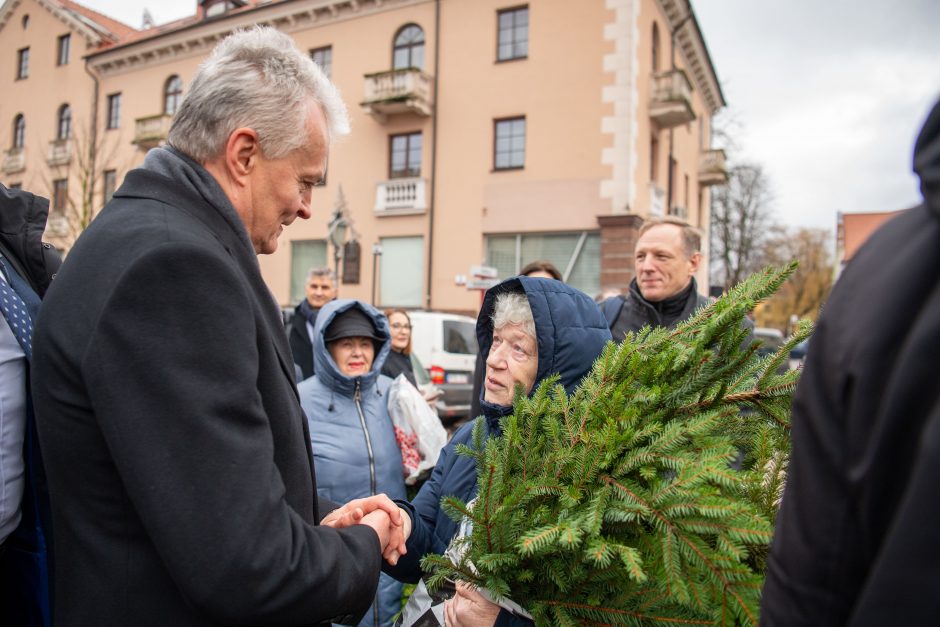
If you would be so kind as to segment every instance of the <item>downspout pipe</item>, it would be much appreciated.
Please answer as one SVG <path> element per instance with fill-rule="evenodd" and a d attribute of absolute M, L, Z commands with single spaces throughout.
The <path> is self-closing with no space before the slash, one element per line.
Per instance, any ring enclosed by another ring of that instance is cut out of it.
<path fill-rule="evenodd" d="M 427 266 L 425 308 L 430 310 L 432 302 L 432 289 L 434 238 L 434 221 L 436 201 L 436 162 L 438 138 L 438 109 L 440 74 L 440 25 L 441 5 L 440 0 L 435 0 L 435 28 L 434 79 L 432 113 L 432 134 L 429 195 L 430 199 L 428 211 L 428 259 Z"/>
<path fill-rule="evenodd" d="M 669 128 L 669 136 L 667 184 L 667 202 L 666 213 L 671 214 L 673 207 L 674 168 L 673 163 L 674 137 L 674 128 Z M 676 42 L 676 35 L 683 26 L 693 16 L 690 10 L 674 27 L 670 29 L 670 62 L 671 70 L 676 70 L 675 54 Z"/>
<path fill-rule="evenodd" d="M 94 195 L 97 176 L 97 118 L 99 99 L 99 92 L 100 88 L 99 77 L 91 71 L 88 58 L 86 56 L 84 66 L 85 72 L 92 78 L 94 85 L 93 90 L 89 145 L 89 163 L 87 196 L 83 201 L 92 213 L 94 204 Z"/>

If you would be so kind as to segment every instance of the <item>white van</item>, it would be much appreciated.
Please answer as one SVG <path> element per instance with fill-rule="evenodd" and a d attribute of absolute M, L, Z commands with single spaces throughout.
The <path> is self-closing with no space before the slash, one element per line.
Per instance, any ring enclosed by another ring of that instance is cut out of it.
<path fill-rule="evenodd" d="M 412 350 L 428 373 L 433 383 L 444 392 L 437 402 L 438 413 L 445 426 L 469 417 L 474 369 L 478 350 L 476 338 L 476 320 L 471 317 L 440 312 L 418 311 L 408 311 L 412 324 Z"/>

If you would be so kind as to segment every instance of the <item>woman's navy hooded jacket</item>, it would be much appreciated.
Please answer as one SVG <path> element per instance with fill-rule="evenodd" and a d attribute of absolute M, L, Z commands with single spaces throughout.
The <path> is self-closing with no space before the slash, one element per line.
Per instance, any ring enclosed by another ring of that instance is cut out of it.
<path fill-rule="evenodd" d="M 532 311 L 536 330 L 538 349 L 538 368 L 533 390 L 545 379 L 554 374 L 560 375 L 560 382 L 570 394 L 589 371 L 611 336 L 608 326 L 593 300 L 583 293 L 557 280 L 527 277 L 515 277 L 505 281 L 487 291 L 477 322 L 477 335 L 481 353 L 487 354 L 492 342 L 492 315 L 497 295 L 506 292 L 525 293 Z M 410 513 L 413 525 L 407 544 L 408 551 L 394 567 L 384 564 L 382 569 L 402 581 L 415 582 L 421 578 L 420 558 L 429 553 L 443 554 L 459 527 L 440 507 L 441 498 L 452 495 L 466 502 L 476 495 L 476 467 L 472 458 L 456 455 L 455 448 L 458 443 L 472 446 L 472 429 L 476 421 L 472 421 L 460 428 L 442 451 L 432 474 L 411 503 L 398 503 Z M 486 422 L 486 435 L 500 433 L 499 418 L 512 413 L 512 407 L 500 406 L 481 401 L 482 416 L 478 419 Z M 503 611 L 497 624 L 503 624 L 507 613 Z"/>
<path fill-rule="evenodd" d="M 320 310 L 317 318 L 313 348 L 315 374 L 298 385 L 301 403 L 308 420 L 315 466 L 317 491 L 319 496 L 339 503 L 383 492 L 394 500 L 406 497 L 402 459 L 387 408 L 388 389 L 392 380 L 379 373 L 391 347 L 388 321 L 381 312 L 362 302 L 348 299 L 331 301 Z M 372 369 L 361 377 L 350 377 L 341 372 L 328 351 L 323 339 L 325 330 L 337 315 L 357 307 L 369 317 L 382 341 L 377 344 Z M 400 611 L 401 584 L 384 575 L 380 578 L 377 602 L 361 621 L 359 625 L 391 625 L 393 617 Z M 379 623 L 373 623 L 373 613 L 378 607 Z M 357 407 L 355 396 L 358 384 L 360 400 Z"/>

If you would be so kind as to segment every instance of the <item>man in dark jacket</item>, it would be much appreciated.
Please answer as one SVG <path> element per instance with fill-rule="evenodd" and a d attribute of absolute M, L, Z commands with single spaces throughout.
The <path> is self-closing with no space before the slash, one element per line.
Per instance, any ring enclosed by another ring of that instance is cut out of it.
<path fill-rule="evenodd" d="M 630 283 L 628 295 L 609 298 L 600 305 L 610 327 L 614 340 L 621 342 L 627 332 L 635 332 L 647 325 L 672 327 L 692 316 L 695 310 L 708 304 L 710 300 L 698 292 L 695 276 L 701 262 L 701 239 L 697 230 L 678 217 L 649 218 L 640 228 L 635 250 L 636 277 Z"/>
<path fill-rule="evenodd" d="M 348 129 L 344 107 L 331 83 L 288 36 L 272 28 L 253 28 L 224 38 L 199 69 L 169 131 L 168 146 L 149 152 L 142 168 L 131 171 L 112 200 L 77 241 L 46 297 L 34 337 L 34 392 L 39 434 L 46 462 L 56 535 L 55 618 L 60 626 L 311 625 L 358 620 L 375 595 L 383 551 L 401 548 L 400 512 L 387 497 L 373 497 L 328 515 L 334 505 L 317 496 L 307 424 L 297 396 L 291 355 L 278 308 L 262 278 L 256 255 L 274 253 L 283 227 L 310 216 L 311 190 L 325 174 L 330 138 Z"/>
<path fill-rule="evenodd" d="M 914 168 L 920 177 L 924 203 L 892 219 L 871 237 L 849 264 L 834 289 L 819 322 L 794 399 L 792 421 L 793 447 L 786 488 L 776 526 L 762 599 L 762 625 L 936 625 L 940 611 L 937 583 L 940 578 L 940 529 L 936 522 L 937 487 L 940 483 L 940 388 L 937 384 L 936 363 L 940 348 L 940 102 L 936 103 L 915 145 Z"/>
<path fill-rule="evenodd" d="M 336 298 L 337 294 L 335 273 L 331 269 L 324 267 L 315 267 L 310 269 L 305 281 L 305 298 L 296 307 L 289 326 L 289 341 L 294 363 L 300 368 L 302 381 L 314 375 L 315 370 L 313 351 L 313 341 L 318 313 L 323 306 Z"/>
<path fill-rule="evenodd" d="M 0 185 L 0 329 L 0 624 L 42 627 L 51 625 L 50 581 L 52 554 L 52 526 L 48 495 L 33 415 L 29 379 L 31 359 L 31 328 L 38 314 L 40 300 L 62 261 L 52 246 L 41 241 L 48 214 L 48 200 L 24 191 L 8 189 Z"/>

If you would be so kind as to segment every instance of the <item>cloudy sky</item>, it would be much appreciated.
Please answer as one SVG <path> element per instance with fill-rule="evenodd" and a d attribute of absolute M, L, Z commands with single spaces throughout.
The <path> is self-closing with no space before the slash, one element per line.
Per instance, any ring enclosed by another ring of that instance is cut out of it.
<path fill-rule="evenodd" d="M 921 198 L 911 168 L 912 145 L 921 124 L 940 90 L 940 0 L 692 0 L 729 106 L 721 115 L 734 123 L 737 151 L 728 156 L 738 161 L 749 160 L 763 164 L 775 196 L 773 211 L 780 223 L 834 229 L 837 212 L 887 211 L 914 205 Z M 137 27 L 146 5 L 157 24 L 194 13 L 197 0 L 80 0 L 86 5 Z"/>

